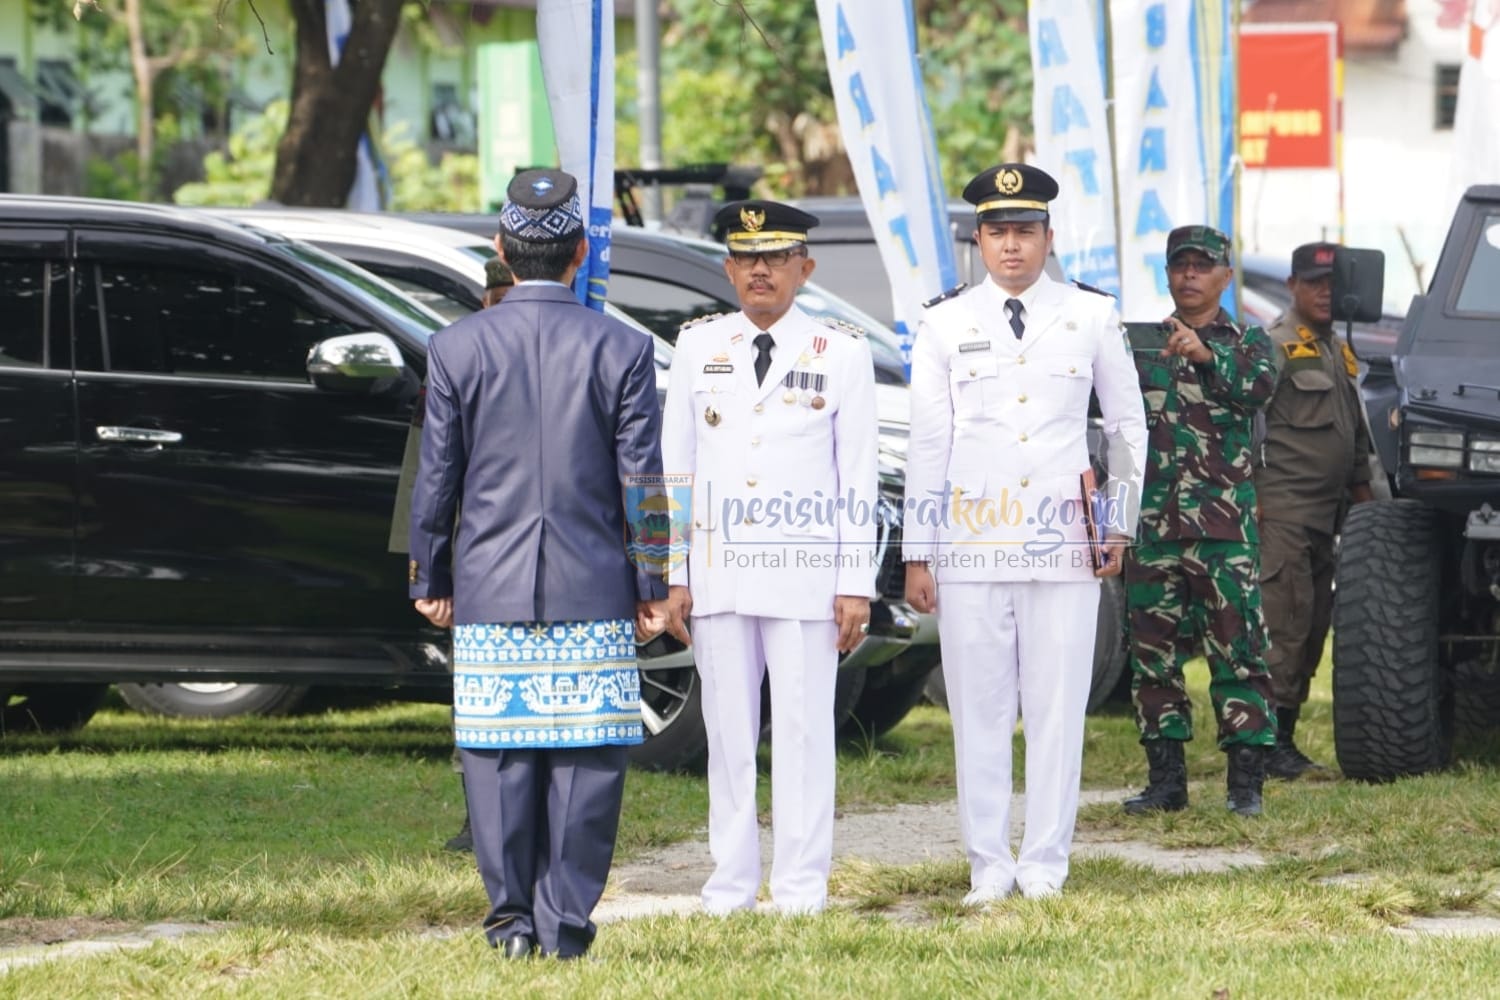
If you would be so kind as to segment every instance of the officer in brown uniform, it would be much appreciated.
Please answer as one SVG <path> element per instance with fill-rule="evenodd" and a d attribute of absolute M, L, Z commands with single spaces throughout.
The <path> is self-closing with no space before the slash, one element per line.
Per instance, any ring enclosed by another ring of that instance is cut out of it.
<path fill-rule="evenodd" d="M 1266 436 L 1256 462 L 1255 485 L 1258 494 L 1263 605 L 1272 644 L 1267 657 L 1276 704 L 1277 740 L 1267 764 L 1267 775 L 1290 780 L 1319 767 L 1294 745 L 1295 728 L 1330 627 L 1335 538 L 1347 505 L 1371 499 L 1368 460 L 1370 441 L 1363 415 L 1354 354 L 1333 330 L 1331 278 L 1336 246 L 1326 242 L 1299 246 L 1292 255 L 1291 306 L 1268 330 L 1278 371 L 1276 391 L 1265 408 Z"/>

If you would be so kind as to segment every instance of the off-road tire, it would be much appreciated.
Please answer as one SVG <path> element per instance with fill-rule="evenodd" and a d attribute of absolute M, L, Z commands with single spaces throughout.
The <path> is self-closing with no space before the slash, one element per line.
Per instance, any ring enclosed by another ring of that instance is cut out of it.
<path fill-rule="evenodd" d="M 1385 781 L 1440 769 L 1448 763 L 1452 737 L 1452 686 L 1439 657 L 1441 550 L 1437 518 L 1433 511 L 1412 500 L 1361 503 L 1351 509 L 1340 536 L 1333 615 L 1333 662 L 1334 732 L 1337 760 L 1346 777 L 1369 781 Z"/>
<path fill-rule="evenodd" d="M 0 690 L 0 736 L 65 732 L 84 726 L 99 708 L 108 692 L 108 684 L 35 684 Z"/>
<path fill-rule="evenodd" d="M 119 684 L 118 689 L 123 700 L 132 708 L 145 714 L 186 718 L 222 719 L 248 715 L 273 716 L 288 714 L 299 706 L 308 694 L 309 686 L 251 683 L 216 684 L 211 682 L 183 683 Z"/>

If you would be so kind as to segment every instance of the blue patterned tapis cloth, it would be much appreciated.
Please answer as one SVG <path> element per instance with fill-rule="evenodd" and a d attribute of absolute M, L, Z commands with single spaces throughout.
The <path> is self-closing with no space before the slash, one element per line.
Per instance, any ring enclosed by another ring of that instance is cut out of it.
<path fill-rule="evenodd" d="M 633 619 L 455 625 L 454 630 L 454 720 L 456 745 L 468 749 L 538 749 L 639 744 L 644 740 Z"/>

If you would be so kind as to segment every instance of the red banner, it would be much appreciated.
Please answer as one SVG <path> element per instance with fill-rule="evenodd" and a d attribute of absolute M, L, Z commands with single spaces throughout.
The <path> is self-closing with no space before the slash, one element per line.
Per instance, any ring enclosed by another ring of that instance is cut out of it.
<path fill-rule="evenodd" d="M 1246 168 L 1335 168 L 1340 99 L 1339 77 L 1341 72 L 1335 24 L 1243 25 L 1240 32 L 1239 75 L 1240 151 Z"/>

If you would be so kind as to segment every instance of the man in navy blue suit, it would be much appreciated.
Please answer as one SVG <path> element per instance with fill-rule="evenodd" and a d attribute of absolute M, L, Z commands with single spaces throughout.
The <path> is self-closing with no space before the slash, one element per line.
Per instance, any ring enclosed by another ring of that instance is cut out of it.
<path fill-rule="evenodd" d="M 436 625 L 453 628 L 455 737 L 462 759 L 476 861 L 492 906 L 483 926 L 488 939 L 508 957 L 583 955 L 595 937 L 590 915 L 602 894 L 616 839 L 629 745 L 643 741 L 634 631 L 665 628 L 664 582 L 645 560 L 631 558 L 640 511 L 627 509 L 627 485 L 661 477 L 660 424 L 651 338 L 579 303 L 568 287 L 588 251 L 575 179 L 562 171 L 534 170 L 518 174 L 509 187 L 495 243 L 518 282 L 501 303 L 458 322 L 431 337 L 420 463 L 411 504 L 409 584 L 416 609 Z"/>

